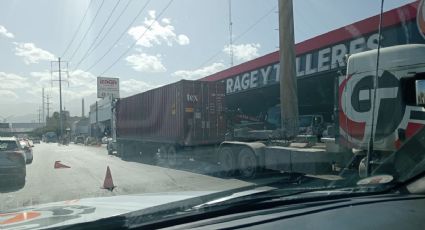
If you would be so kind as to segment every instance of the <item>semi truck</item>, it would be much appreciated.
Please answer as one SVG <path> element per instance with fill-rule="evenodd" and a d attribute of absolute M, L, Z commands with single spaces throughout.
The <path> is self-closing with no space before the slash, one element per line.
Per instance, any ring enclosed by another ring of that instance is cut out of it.
<path fill-rule="evenodd" d="M 326 147 L 318 146 L 304 146 L 292 145 L 290 140 L 286 140 L 280 135 L 270 135 L 280 130 L 252 130 L 256 133 L 268 137 L 241 141 L 226 137 L 225 133 L 238 131 L 228 129 L 229 118 L 226 113 L 224 87 L 220 82 L 182 81 L 119 100 L 116 107 L 117 123 L 117 143 L 118 153 L 122 155 L 141 155 L 151 159 L 157 156 L 165 160 L 170 165 L 174 165 L 184 158 L 191 158 L 195 155 L 208 158 L 219 165 L 225 175 L 239 175 L 246 178 L 255 176 L 262 169 L 319 174 L 334 169 L 336 163 L 344 167 L 356 167 L 362 173 L 365 168 L 365 158 L 372 133 L 374 150 L 372 163 L 377 166 L 388 154 L 400 147 L 406 139 L 414 135 L 425 123 L 425 111 L 416 94 L 419 90 L 418 85 L 425 80 L 425 45 L 412 44 L 381 48 L 376 90 L 375 94 L 375 81 L 377 49 L 348 56 L 346 73 L 336 79 L 338 102 L 335 106 L 335 125 L 337 131 L 333 138 L 326 138 Z M 306 116 L 307 121 L 320 122 L 321 118 L 316 116 Z M 353 159 L 361 159 L 354 164 Z"/>

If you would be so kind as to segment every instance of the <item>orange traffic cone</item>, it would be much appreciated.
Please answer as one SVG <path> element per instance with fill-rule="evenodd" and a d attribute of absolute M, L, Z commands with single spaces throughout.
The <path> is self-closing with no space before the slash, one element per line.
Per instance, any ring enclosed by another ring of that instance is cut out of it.
<path fill-rule="evenodd" d="M 111 191 L 115 188 L 111 174 L 111 172 L 109 166 L 107 166 L 106 175 L 104 180 L 103 187 L 101 188 L 106 189 L 107 189 Z"/>
<path fill-rule="evenodd" d="M 61 163 L 59 162 L 61 161 L 55 161 L 54 166 L 55 169 L 62 168 L 70 168 L 70 167 Z"/>

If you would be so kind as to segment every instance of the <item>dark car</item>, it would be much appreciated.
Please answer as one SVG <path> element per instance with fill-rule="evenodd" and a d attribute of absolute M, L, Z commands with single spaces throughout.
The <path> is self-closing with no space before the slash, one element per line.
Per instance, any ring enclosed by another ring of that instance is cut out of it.
<path fill-rule="evenodd" d="M 25 185 L 26 169 L 26 158 L 25 153 L 19 143 L 17 139 L 13 137 L 0 137 L 0 178 L 9 178 L 12 180 L 16 181 L 19 186 Z"/>
<path fill-rule="evenodd" d="M 44 134 L 43 138 L 43 142 L 48 143 L 56 143 L 58 141 L 58 137 L 56 133 L 54 132 L 48 132 Z"/>

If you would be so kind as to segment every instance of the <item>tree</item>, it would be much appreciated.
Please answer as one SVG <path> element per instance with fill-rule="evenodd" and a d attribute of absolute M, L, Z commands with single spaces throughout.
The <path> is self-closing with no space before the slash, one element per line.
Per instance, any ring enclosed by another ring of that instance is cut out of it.
<path fill-rule="evenodd" d="M 54 132 L 58 134 L 59 136 L 60 132 L 60 127 L 59 116 L 59 112 L 54 112 L 51 117 L 47 117 L 46 124 L 46 126 L 41 128 L 36 129 L 33 131 L 33 135 L 36 136 L 40 136 L 47 132 Z M 68 120 L 65 114 L 63 112 L 62 116 L 63 126 L 63 130 L 67 129 L 65 128 L 70 128 L 70 125 Z"/>

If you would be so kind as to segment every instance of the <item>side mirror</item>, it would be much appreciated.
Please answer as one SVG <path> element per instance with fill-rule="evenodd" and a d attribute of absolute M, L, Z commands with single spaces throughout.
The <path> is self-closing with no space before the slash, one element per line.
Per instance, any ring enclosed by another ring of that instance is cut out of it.
<path fill-rule="evenodd" d="M 416 101 L 416 105 L 421 106 L 425 106 L 425 80 L 416 80 L 415 83 L 415 91 Z"/>
<path fill-rule="evenodd" d="M 405 129 L 399 129 L 397 130 L 399 139 L 400 140 L 403 142 L 406 140 L 406 134 Z"/>

